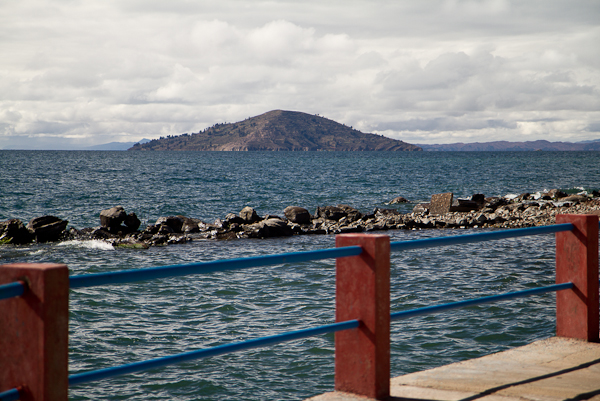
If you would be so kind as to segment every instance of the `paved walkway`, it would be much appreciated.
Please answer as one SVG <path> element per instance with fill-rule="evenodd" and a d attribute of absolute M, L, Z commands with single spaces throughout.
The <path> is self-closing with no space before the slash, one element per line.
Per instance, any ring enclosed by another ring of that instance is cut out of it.
<path fill-rule="evenodd" d="M 587 400 L 600 401 L 600 344 L 556 337 L 535 342 L 529 345 L 475 359 L 397 377 L 391 380 L 391 400 L 405 400 L 416 401 L 423 400 L 474 401 L 530 401 Z M 310 398 L 310 401 L 343 401 L 368 400 L 368 398 L 358 397 L 343 393 L 333 392 Z"/>

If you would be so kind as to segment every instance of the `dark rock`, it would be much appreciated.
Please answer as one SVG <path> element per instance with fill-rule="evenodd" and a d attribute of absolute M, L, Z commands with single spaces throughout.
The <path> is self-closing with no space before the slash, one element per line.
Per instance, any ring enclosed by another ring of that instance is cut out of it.
<path fill-rule="evenodd" d="M 129 232 L 133 232 L 137 231 L 141 224 L 141 222 L 137 216 L 134 212 L 131 212 L 125 217 L 124 222 L 125 226 L 127 227 Z"/>
<path fill-rule="evenodd" d="M 401 196 L 400 196 L 393 199 L 388 203 L 391 204 L 395 204 L 408 203 L 409 201 L 405 198 Z"/>
<path fill-rule="evenodd" d="M 474 194 L 471 196 L 471 200 L 481 205 L 483 205 L 485 202 L 485 198 L 484 194 Z"/>
<path fill-rule="evenodd" d="M 283 236 L 289 236 L 293 234 L 292 228 L 287 225 L 283 220 L 279 219 L 268 219 L 252 224 L 243 226 L 244 236 L 251 238 L 265 238 Z"/>
<path fill-rule="evenodd" d="M 157 234 L 160 235 L 167 235 L 175 233 L 175 230 L 170 226 L 166 224 L 161 224 L 157 226 L 160 228 L 159 229 Z"/>
<path fill-rule="evenodd" d="M 11 219 L 0 223 L 0 244 L 23 244 L 30 243 L 33 239 L 32 235 L 22 222 L 21 220 L 17 219 Z"/>
<path fill-rule="evenodd" d="M 116 206 L 109 209 L 102 210 L 100 213 L 100 222 L 101 226 L 107 229 L 111 232 L 115 233 L 121 230 L 121 225 L 125 220 L 127 218 L 127 214 L 122 206 Z"/>
<path fill-rule="evenodd" d="M 103 227 L 98 227 L 93 229 L 89 235 L 91 239 L 98 239 L 105 240 L 118 238 L 119 237 L 115 234 L 111 233 L 107 228 Z"/>
<path fill-rule="evenodd" d="M 263 224 L 266 230 L 267 230 L 268 236 L 272 237 L 281 236 L 289 236 L 293 234 L 291 227 L 288 226 L 285 221 L 278 218 L 272 218 L 261 221 L 259 224 Z"/>
<path fill-rule="evenodd" d="M 239 217 L 243 219 L 246 224 L 249 223 L 253 223 L 257 222 L 261 220 L 256 211 L 252 208 L 248 206 L 245 206 L 239 213 Z"/>
<path fill-rule="evenodd" d="M 324 207 L 317 207 L 315 214 L 317 218 L 322 218 L 328 220 L 335 220 L 335 221 L 339 220 L 347 215 L 345 211 L 339 207 L 333 206 L 326 206 Z"/>
<path fill-rule="evenodd" d="M 247 222 L 241 217 L 232 213 L 228 213 L 225 217 L 222 223 L 223 226 L 228 226 L 232 224 L 238 224 L 238 225 L 242 224 L 246 224 Z"/>
<path fill-rule="evenodd" d="M 200 232 L 200 227 L 203 222 L 199 219 L 186 217 L 186 216 L 179 215 L 175 217 L 180 218 L 183 222 L 181 229 L 182 233 L 196 233 Z"/>
<path fill-rule="evenodd" d="M 454 212 L 468 212 L 473 210 L 477 210 L 480 208 L 481 204 L 475 201 L 468 199 L 462 199 L 458 198 L 457 201 L 458 205 L 456 206 L 452 206 L 450 210 Z"/>
<path fill-rule="evenodd" d="M 341 204 L 336 206 L 345 213 L 345 216 L 349 222 L 354 222 L 359 220 L 364 216 L 361 212 L 354 208 L 348 205 Z"/>
<path fill-rule="evenodd" d="M 152 235 L 157 234 L 160 228 L 160 226 L 154 224 L 150 224 L 141 232 L 144 234 L 148 234 Z"/>
<path fill-rule="evenodd" d="M 309 212 L 305 209 L 301 207 L 295 206 L 289 206 L 285 208 L 284 213 L 285 217 L 291 222 L 299 224 L 309 224 L 311 221 L 311 216 Z"/>
<path fill-rule="evenodd" d="M 68 220 L 63 220 L 54 216 L 43 216 L 32 219 L 28 224 L 27 228 L 37 243 L 46 242 L 54 242 L 60 240 L 68 224 Z"/>
<path fill-rule="evenodd" d="M 172 230 L 171 233 L 182 233 L 183 224 L 185 220 L 178 216 L 169 216 L 167 217 L 161 217 L 156 221 L 156 225 L 164 226 L 168 227 Z"/>
<path fill-rule="evenodd" d="M 485 198 L 485 201 L 484 206 L 495 210 L 499 207 L 506 205 L 508 202 L 506 199 L 497 197 L 487 197 L 489 198 Z"/>
<path fill-rule="evenodd" d="M 443 214 L 450 212 L 452 204 L 453 198 L 453 193 L 444 193 L 440 194 L 435 194 L 431 196 L 431 200 L 429 209 L 429 213 L 434 215 Z"/>

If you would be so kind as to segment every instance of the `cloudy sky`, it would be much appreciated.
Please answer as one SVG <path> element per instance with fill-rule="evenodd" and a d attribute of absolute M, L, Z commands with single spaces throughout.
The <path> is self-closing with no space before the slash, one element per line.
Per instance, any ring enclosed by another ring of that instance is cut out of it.
<path fill-rule="evenodd" d="M 600 139 L 600 1 L 510 0 L 355 1 L 141 0 L 0 0 L 0 149 L 68 149 L 118 141 L 130 141 L 198 131 L 219 122 L 234 122 L 275 109 L 294 110 L 320 115 L 367 132 L 374 132 L 412 143 L 486 142 L 496 140 L 523 140 L 578 141 Z"/>

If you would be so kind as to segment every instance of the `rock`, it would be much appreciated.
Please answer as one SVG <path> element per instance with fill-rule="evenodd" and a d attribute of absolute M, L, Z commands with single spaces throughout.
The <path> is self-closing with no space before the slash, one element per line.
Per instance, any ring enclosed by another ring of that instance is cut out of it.
<path fill-rule="evenodd" d="M 289 236 L 293 234 L 292 228 L 287 225 L 283 220 L 279 219 L 268 219 L 253 224 L 245 225 L 243 228 L 243 235 L 250 238 L 265 238 L 283 236 Z"/>
<path fill-rule="evenodd" d="M 101 227 L 107 228 L 109 232 L 115 233 L 121 230 L 121 225 L 125 220 L 127 218 L 127 214 L 122 206 L 116 206 L 109 209 L 102 210 L 100 213 L 100 221 Z"/>
<path fill-rule="evenodd" d="M 284 209 L 284 216 L 291 222 L 298 224 L 309 224 L 311 221 L 311 216 L 307 209 L 301 207 L 295 206 L 289 206 Z"/>
<path fill-rule="evenodd" d="M 154 223 L 158 226 L 162 226 L 159 230 L 159 234 L 162 230 L 164 234 L 168 231 L 163 228 L 163 227 L 167 227 L 170 229 L 169 233 L 182 233 L 183 224 L 185 220 L 178 216 L 170 216 L 166 217 L 161 217 Z"/>
<path fill-rule="evenodd" d="M 376 217 L 380 217 L 397 216 L 402 214 L 397 210 L 395 209 L 387 209 L 375 208 L 373 213 Z"/>
<path fill-rule="evenodd" d="M 429 213 L 434 215 L 443 214 L 450 212 L 451 210 L 453 198 L 453 193 L 449 193 L 435 194 L 431 196 L 431 200 L 429 209 Z"/>
<path fill-rule="evenodd" d="M 196 233 L 200 232 L 200 226 L 204 224 L 200 219 L 186 217 L 186 216 L 179 215 L 175 217 L 180 218 L 183 222 L 181 229 L 182 233 Z"/>
<path fill-rule="evenodd" d="M 562 191 L 558 189 L 553 189 L 543 194 L 550 197 L 550 199 L 558 199 L 562 198 L 567 197 L 567 194 Z"/>
<path fill-rule="evenodd" d="M 471 196 L 471 200 L 479 205 L 483 205 L 485 202 L 485 198 L 484 194 L 474 194 Z"/>
<path fill-rule="evenodd" d="M 450 210 L 454 212 L 468 212 L 474 210 L 478 210 L 481 205 L 481 204 L 477 202 L 470 199 L 459 199 L 461 198 L 457 199 L 457 204 L 456 206 L 452 206 Z"/>
<path fill-rule="evenodd" d="M 239 217 L 243 219 L 246 224 L 250 223 L 254 223 L 259 221 L 261 220 L 256 211 L 252 208 L 248 206 L 245 206 L 239 213 Z"/>
<path fill-rule="evenodd" d="M 406 203 L 410 202 L 408 200 L 401 196 L 400 196 L 393 199 L 388 203 L 391 204 L 397 204 Z"/>
<path fill-rule="evenodd" d="M 148 243 L 144 241 L 140 241 L 133 238 L 126 238 L 116 242 L 114 245 L 116 247 L 134 249 L 147 249 L 150 247 L 149 243 Z"/>
<path fill-rule="evenodd" d="M 292 229 L 286 223 L 286 222 L 278 218 L 271 218 L 258 223 L 264 225 L 268 232 L 269 236 L 288 236 L 292 235 Z"/>
<path fill-rule="evenodd" d="M 33 239 L 31 234 L 20 219 L 11 219 L 0 223 L 0 244 L 23 244 L 30 243 Z"/>
<path fill-rule="evenodd" d="M 342 209 L 338 207 L 334 206 L 326 206 L 324 207 L 317 207 L 315 214 L 318 218 L 322 218 L 328 220 L 333 220 L 337 221 L 346 216 L 346 212 Z"/>
<path fill-rule="evenodd" d="M 413 209 L 413 213 L 429 213 L 430 207 L 431 206 L 430 203 L 418 203 Z"/>
<path fill-rule="evenodd" d="M 244 219 L 239 216 L 232 213 L 228 213 L 225 217 L 221 223 L 221 226 L 223 226 L 227 227 L 233 224 L 237 224 L 238 225 L 247 223 Z"/>
<path fill-rule="evenodd" d="M 63 220 L 57 217 L 48 215 L 32 219 L 27 225 L 27 229 L 34 238 L 36 242 L 40 243 L 43 242 L 54 242 L 60 240 L 68 224 L 68 220 Z"/>
<path fill-rule="evenodd" d="M 349 222 L 354 222 L 359 220 L 364 216 L 361 212 L 354 208 L 348 205 L 341 204 L 336 206 L 345 213 L 345 216 Z"/>
<path fill-rule="evenodd" d="M 131 212 L 125 217 L 124 222 L 125 226 L 127 227 L 129 232 L 133 232 L 137 231 L 141 224 L 141 222 L 137 216 L 134 212 Z"/>
<path fill-rule="evenodd" d="M 105 240 L 118 238 L 118 236 L 109 232 L 107 228 L 103 227 L 99 227 L 92 229 L 92 230 L 89 235 L 91 239 L 98 239 Z"/>
<path fill-rule="evenodd" d="M 570 196 L 569 196 L 561 198 L 561 201 L 564 202 L 585 202 L 589 200 L 589 197 L 584 195 L 572 195 Z"/>

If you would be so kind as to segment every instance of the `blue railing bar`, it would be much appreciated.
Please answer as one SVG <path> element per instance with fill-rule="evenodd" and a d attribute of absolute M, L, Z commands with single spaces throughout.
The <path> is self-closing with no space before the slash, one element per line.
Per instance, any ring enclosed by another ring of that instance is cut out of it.
<path fill-rule="evenodd" d="M 444 304 L 414 309 L 405 311 L 397 312 L 391 314 L 391 321 L 406 319 L 412 317 L 438 313 L 454 309 L 489 303 L 541 294 L 574 288 L 574 284 L 570 282 L 567 283 L 563 283 L 531 289 L 507 293 L 491 296 Z"/>
<path fill-rule="evenodd" d="M 434 247 L 462 244 L 518 237 L 553 233 L 565 231 L 570 231 L 574 229 L 574 225 L 570 223 L 551 225 L 518 229 L 502 230 L 483 233 L 431 238 L 416 240 L 391 242 L 391 251 L 398 251 Z"/>
<path fill-rule="evenodd" d="M 19 392 L 17 388 L 13 388 L 15 389 L 8 390 L 0 393 L 0 401 L 16 401 L 20 399 L 20 397 Z"/>
<path fill-rule="evenodd" d="M 25 290 L 25 284 L 19 281 L 7 284 L 0 285 L 0 300 L 19 296 L 23 294 Z"/>
<path fill-rule="evenodd" d="M 74 374 L 69 376 L 69 385 L 72 386 L 89 382 L 101 380 L 120 375 L 128 374 L 187 361 L 209 357 L 251 349 L 314 336 L 324 334 L 351 329 L 358 328 L 360 320 L 349 320 L 351 321 L 340 322 L 309 329 L 300 330 L 277 335 L 259 338 L 242 342 L 232 343 L 205 349 L 198 350 L 119 366 L 81 373 Z"/>
<path fill-rule="evenodd" d="M 333 248 L 320 250 L 288 253 L 253 257 L 213 261 L 183 265 L 162 266 L 158 267 L 102 273 L 70 276 L 70 288 L 78 288 L 112 284 L 126 283 L 138 281 L 195 274 L 203 274 L 212 272 L 242 269 L 263 266 L 275 265 L 287 263 L 295 263 L 359 255 L 363 252 L 361 246 L 351 246 L 347 247 Z"/>

